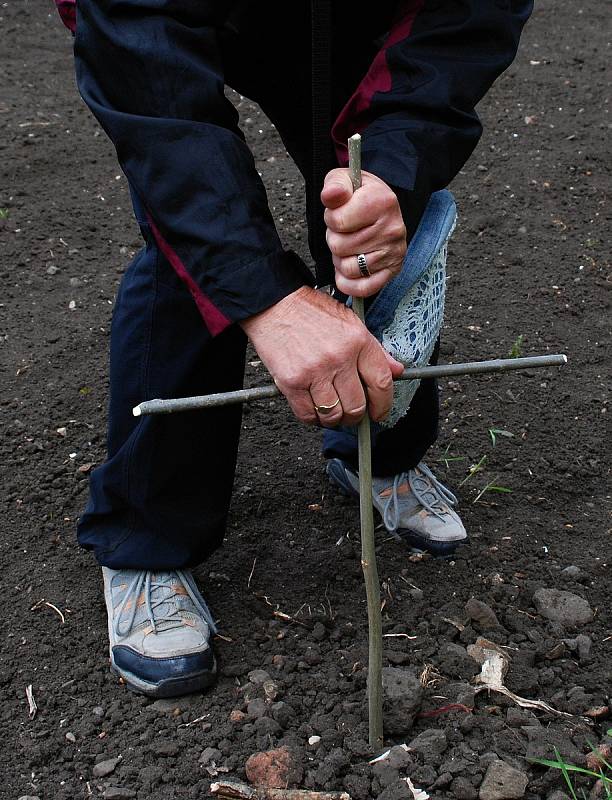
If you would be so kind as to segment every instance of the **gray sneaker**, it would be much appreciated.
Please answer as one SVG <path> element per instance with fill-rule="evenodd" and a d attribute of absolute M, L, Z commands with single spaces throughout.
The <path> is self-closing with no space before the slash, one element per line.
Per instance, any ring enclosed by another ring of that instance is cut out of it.
<path fill-rule="evenodd" d="M 216 662 L 209 638 L 217 631 L 213 617 L 188 570 L 156 572 L 144 570 L 114 570 L 103 566 L 104 591 L 107 610 L 111 665 L 112 671 L 121 676 L 130 687 L 142 693 L 156 697 L 170 697 L 185 694 L 206 688 L 214 682 L 216 675 Z"/>
<path fill-rule="evenodd" d="M 373 478 L 373 504 L 380 513 L 386 529 L 397 538 L 406 542 L 413 548 L 437 555 L 448 555 L 454 552 L 457 546 L 468 538 L 461 520 L 453 508 L 457 503 L 457 499 L 433 474 L 422 461 L 416 468 L 389 478 Z M 326 469 L 331 482 L 347 495 L 359 496 L 359 476 L 340 459 L 330 459 Z"/>

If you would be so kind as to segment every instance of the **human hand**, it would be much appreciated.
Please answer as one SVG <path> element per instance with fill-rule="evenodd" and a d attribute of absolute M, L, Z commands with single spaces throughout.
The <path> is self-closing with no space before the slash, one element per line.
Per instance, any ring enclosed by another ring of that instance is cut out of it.
<path fill-rule="evenodd" d="M 345 168 L 336 168 L 327 173 L 320 199 L 326 208 L 324 217 L 327 228 L 327 243 L 332 253 L 337 288 L 347 295 L 365 297 L 373 295 L 400 272 L 407 248 L 406 231 L 397 197 L 391 188 L 381 179 L 366 171 L 362 171 L 362 189 L 353 191 L 349 170 Z M 365 254 L 370 277 L 362 277 L 357 261 L 357 254 Z"/>
<path fill-rule="evenodd" d="M 287 399 L 296 417 L 304 423 L 330 427 L 356 424 L 366 411 L 366 401 L 372 419 L 381 420 L 389 413 L 393 399 L 393 379 L 402 373 L 403 365 L 393 359 L 352 311 L 327 295 L 304 285 L 273 306 L 241 323 L 280 390 Z M 317 405 L 330 408 L 328 413 L 315 410 Z"/>

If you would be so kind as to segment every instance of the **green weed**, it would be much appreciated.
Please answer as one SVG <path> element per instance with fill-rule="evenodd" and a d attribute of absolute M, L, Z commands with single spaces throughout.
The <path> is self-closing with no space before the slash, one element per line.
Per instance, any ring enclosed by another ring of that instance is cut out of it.
<path fill-rule="evenodd" d="M 584 775 L 601 782 L 604 793 L 605 800 L 612 800 L 612 766 L 598 750 L 591 745 L 593 751 L 596 755 L 599 765 L 598 771 L 580 767 L 566 762 L 560 754 L 557 748 L 554 749 L 556 760 L 539 758 L 531 758 L 530 762 L 560 770 L 571 796 L 572 800 L 587 800 L 587 796 L 582 788 L 578 789 L 575 782 L 572 778 L 572 774 Z M 612 735 L 612 730 L 608 730 L 608 736 Z"/>
<path fill-rule="evenodd" d="M 522 350 L 523 339 L 523 335 L 521 333 L 515 340 L 512 345 L 511 349 L 509 353 L 509 357 L 513 358 L 517 358 L 521 356 Z"/>

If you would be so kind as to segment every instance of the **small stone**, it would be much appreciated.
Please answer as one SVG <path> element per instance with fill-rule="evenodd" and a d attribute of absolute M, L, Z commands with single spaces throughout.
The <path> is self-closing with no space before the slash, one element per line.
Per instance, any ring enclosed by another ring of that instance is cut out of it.
<path fill-rule="evenodd" d="M 55 275 L 59 270 L 57 266 L 51 265 L 47 268 L 47 274 L 51 275 Z"/>
<path fill-rule="evenodd" d="M 413 763 L 413 760 L 406 748 L 400 745 L 396 745 L 390 749 L 389 754 L 386 760 L 389 765 L 398 770 L 404 769 Z"/>
<path fill-rule="evenodd" d="M 66 740 L 72 743 L 76 743 L 76 738 L 75 734 L 69 731 L 65 735 Z"/>
<path fill-rule="evenodd" d="M 95 764 L 92 770 L 92 773 L 95 778 L 103 778 L 113 773 L 121 760 L 120 756 L 114 758 L 108 759 Z"/>
<path fill-rule="evenodd" d="M 495 760 L 489 765 L 478 795 L 481 800 L 513 800 L 524 797 L 525 792 L 528 782 L 528 776 L 521 771 L 512 767 L 500 760 Z"/>
<path fill-rule="evenodd" d="M 136 797 L 136 793 L 135 791 L 125 787 L 115 786 L 111 786 L 106 788 L 103 794 L 104 800 L 130 800 Z"/>
<path fill-rule="evenodd" d="M 242 722 L 246 718 L 246 714 L 238 709 L 234 709 L 230 714 L 229 718 L 231 722 L 236 723 Z"/>
<path fill-rule="evenodd" d="M 205 766 L 211 763 L 215 763 L 219 761 L 222 757 L 221 751 L 216 748 L 211 747 L 207 747 L 201 754 L 199 758 L 199 763 Z"/>
<path fill-rule="evenodd" d="M 420 708 L 423 696 L 423 691 L 418 674 L 412 670 L 393 667 L 387 667 L 382 670 L 384 721 L 385 730 L 391 735 L 400 735 L 410 730 L 416 714 Z"/>
<path fill-rule="evenodd" d="M 265 786 L 269 788 L 288 788 L 290 784 L 299 784 L 303 776 L 303 769 L 294 753 L 287 747 L 282 747 L 278 749 L 252 754 L 246 762 L 245 769 L 248 780 L 256 786 Z"/>
<path fill-rule="evenodd" d="M 282 728 L 276 720 L 268 717 L 260 717 L 254 721 L 254 727 L 258 734 L 269 736 L 279 736 L 282 732 Z"/>
<path fill-rule="evenodd" d="M 577 580 L 581 577 L 582 573 L 579 567 L 574 565 L 570 565 L 562 570 L 560 574 L 563 578 L 570 580 Z"/>
<path fill-rule="evenodd" d="M 569 592 L 553 589 L 538 589 L 533 596 L 535 606 L 538 612 L 547 619 L 558 622 L 565 627 L 575 627 L 592 621 L 594 616 L 590 605 L 584 598 Z"/>
<path fill-rule="evenodd" d="M 440 763 L 442 755 L 448 747 L 446 734 L 441 729 L 426 729 L 410 742 L 408 746 L 410 750 L 420 753 L 426 763 Z"/>
<path fill-rule="evenodd" d="M 104 708 L 100 706 L 97 706 L 92 709 L 92 714 L 95 716 L 99 717 L 103 717 L 105 713 Z"/>
<path fill-rule="evenodd" d="M 463 777 L 459 776 L 454 779 L 450 787 L 450 795 L 457 800 L 476 800 L 478 797 L 478 791 L 470 781 Z"/>
<path fill-rule="evenodd" d="M 27 795 L 23 795 L 18 798 L 18 800 L 40 800 L 40 797 L 38 796 Z"/>
<path fill-rule="evenodd" d="M 253 719 L 257 719 L 261 717 L 265 716 L 269 708 L 268 704 L 264 700 L 260 698 L 255 698 L 249 702 L 247 706 L 247 710 L 248 716 Z"/>
<path fill-rule="evenodd" d="M 259 685 L 271 680 L 271 677 L 268 672 L 263 670 L 257 669 L 249 672 L 247 677 L 250 682 L 255 685 Z"/>
<path fill-rule="evenodd" d="M 499 622 L 493 609 L 485 603 L 475 598 L 471 598 L 465 605 L 465 609 L 470 619 L 477 623 L 482 629 L 487 630 L 499 627 Z"/>
<path fill-rule="evenodd" d="M 311 747 L 316 747 L 320 744 L 321 740 L 321 737 L 317 735 L 313 735 L 309 737 L 308 741 L 308 745 Z"/>
<path fill-rule="evenodd" d="M 81 280 L 76 277 L 72 277 L 69 279 L 69 283 L 71 287 L 77 287 L 81 285 Z"/>
<path fill-rule="evenodd" d="M 286 657 L 280 654 L 275 654 L 272 659 L 272 663 L 275 668 L 279 670 L 283 668 L 286 662 Z"/>
<path fill-rule="evenodd" d="M 577 648 L 580 661 L 585 661 L 589 660 L 592 644 L 591 638 L 583 634 L 579 634 L 576 638 Z"/>

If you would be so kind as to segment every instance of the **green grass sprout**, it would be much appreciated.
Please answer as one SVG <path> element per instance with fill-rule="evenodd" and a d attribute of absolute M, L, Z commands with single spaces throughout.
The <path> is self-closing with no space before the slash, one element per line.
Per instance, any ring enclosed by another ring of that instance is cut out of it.
<path fill-rule="evenodd" d="M 462 486 L 471 478 L 478 472 L 482 470 L 485 462 L 487 459 L 487 455 L 484 455 L 476 464 L 472 464 L 469 469 L 467 476 L 462 480 L 459 486 Z"/>
<path fill-rule="evenodd" d="M 493 445 L 495 448 L 496 444 L 497 436 L 502 436 L 508 438 L 514 438 L 514 434 L 509 431 L 501 429 L 493 428 L 489 428 L 488 431 Z"/>
<path fill-rule="evenodd" d="M 577 794 L 577 787 L 569 774 L 573 773 L 590 777 L 600 781 L 605 794 L 606 800 L 612 800 L 612 767 L 595 747 L 589 743 L 595 756 L 601 765 L 597 771 L 576 766 L 565 761 L 555 746 L 554 751 L 556 760 L 540 758 L 530 758 L 529 762 L 560 770 L 564 780 L 573 800 L 588 800 L 584 790 L 580 789 L 580 795 Z M 612 728 L 607 734 L 612 736 Z"/>
<path fill-rule="evenodd" d="M 473 502 L 475 503 L 487 492 L 512 493 L 513 490 L 507 487 L 495 485 L 496 476 L 479 492 Z"/>
<path fill-rule="evenodd" d="M 513 358 L 517 358 L 521 356 L 522 350 L 523 338 L 523 334 L 520 334 L 515 340 L 512 345 L 511 349 L 509 353 L 509 357 Z"/>

